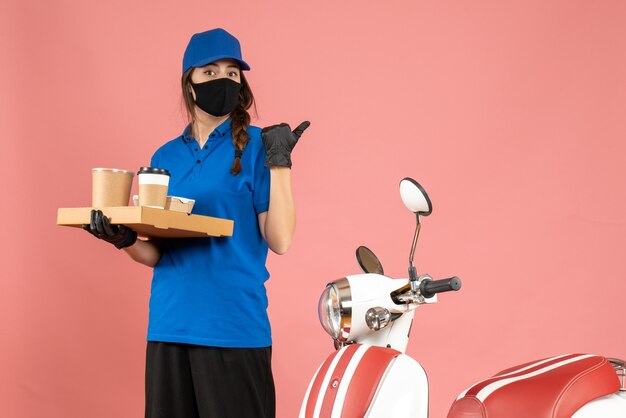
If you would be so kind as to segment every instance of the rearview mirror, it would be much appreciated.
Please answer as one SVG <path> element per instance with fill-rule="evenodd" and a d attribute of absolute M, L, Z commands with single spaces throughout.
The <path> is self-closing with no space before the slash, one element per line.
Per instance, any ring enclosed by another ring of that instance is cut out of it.
<path fill-rule="evenodd" d="M 400 192 L 403 203 L 407 208 L 418 215 L 427 216 L 431 214 L 432 210 L 432 204 L 426 192 L 420 184 L 411 178 L 404 178 L 400 183 Z"/>
<path fill-rule="evenodd" d="M 356 257 L 358 262 L 362 269 L 366 273 L 376 273 L 382 275 L 384 274 L 382 265 L 376 255 L 368 248 L 364 246 L 360 246 L 356 251 Z"/>

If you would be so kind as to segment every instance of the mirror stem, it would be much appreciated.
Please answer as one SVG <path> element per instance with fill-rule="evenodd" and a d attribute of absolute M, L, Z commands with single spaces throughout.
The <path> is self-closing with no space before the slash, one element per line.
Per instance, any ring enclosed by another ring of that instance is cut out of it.
<path fill-rule="evenodd" d="M 421 226 L 419 219 L 419 214 L 416 213 L 416 218 L 417 222 L 410 254 L 409 261 L 409 275 L 411 281 L 416 281 L 417 277 L 415 268 L 413 264 L 414 256 L 416 245 L 418 239 Z"/>

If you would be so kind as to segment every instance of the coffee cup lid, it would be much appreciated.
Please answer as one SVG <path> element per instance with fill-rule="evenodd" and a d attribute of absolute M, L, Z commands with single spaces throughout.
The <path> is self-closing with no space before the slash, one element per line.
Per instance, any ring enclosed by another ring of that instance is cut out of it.
<path fill-rule="evenodd" d="M 170 174 L 168 170 L 160 168 L 152 167 L 141 167 L 138 173 L 139 174 L 158 174 L 170 176 Z"/>
<path fill-rule="evenodd" d="M 135 173 L 127 170 L 112 168 L 92 168 L 92 172 L 110 172 L 119 173 L 130 174 L 130 175 L 134 176 Z"/>

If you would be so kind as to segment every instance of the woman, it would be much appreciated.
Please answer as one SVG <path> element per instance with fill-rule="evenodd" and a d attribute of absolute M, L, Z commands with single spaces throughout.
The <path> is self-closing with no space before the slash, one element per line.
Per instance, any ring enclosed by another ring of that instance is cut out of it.
<path fill-rule="evenodd" d="M 249 125 L 250 117 L 247 111 L 254 103 L 253 95 L 242 71 L 250 69 L 242 58 L 238 40 L 222 28 L 193 35 L 183 58 L 182 93 L 191 121 L 180 136 L 160 147 L 152 157 L 151 166 L 166 169 L 170 172 L 169 194 L 196 199 L 193 213 L 235 220 L 232 237 L 149 240 L 138 240 L 135 232 L 123 226 L 111 225 L 101 211 L 92 211 L 91 225 L 84 225 L 86 230 L 124 250 L 133 260 L 154 268 L 151 292 L 146 363 L 146 417 L 273 417 L 275 413 L 274 387 L 271 369 L 271 337 L 264 283 L 269 277 L 265 264 L 268 247 L 278 254 L 284 254 L 290 246 L 295 226 L 295 212 L 291 188 L 291 151 L 309 123 L 305 122 L 293 131 L 285 123 L 261 129 Z"/>

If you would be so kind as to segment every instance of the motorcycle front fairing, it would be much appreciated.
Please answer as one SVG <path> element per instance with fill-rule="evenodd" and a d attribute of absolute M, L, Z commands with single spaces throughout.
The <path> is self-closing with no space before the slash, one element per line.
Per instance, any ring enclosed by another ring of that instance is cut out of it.
<path fill-rule="evenodd" d="M 336 333 L 338 344 L 344 346 L 330 355 L 318 370 L 309 385 L 300 412 L 300 418 L 350 417 L 359 418 L 365 417 L 376 418 L 390 417 L 407 418 L 426 418 L 428 414 L 428 380 L 423 367 L 416 361 L 405 354 L 415 309 L 419 304 L 396 304 L 390 294 L 409 283 L 408 279 L 393 279 L 375 272 L 344 277 L 330 284 L 337 287 L 336 295 L 332 296 L 326 292 L 321 296 L 330 298 L 332 303 L 337 303 L 341 319 L 334 320 L 339 328 Z M 394 319 L 380 330 L 372 330 L 364 319 L 371 308 L 387 310 Z M 320 320 L 334 322 L 326 312 L 320 312 Z M 327 300 L 320 300 L 320 310 L 326 310 L 328 306 Z M 437 299 L 436 294 L 422 303 L 434 303 Z M 332 331 L 332 323 L 323 328 Z"/>
<path fill-rule="evenodd" d="M 330 418 L 334 417 L 349 418 L 428 418 L 428 381 L 424 369 L 414 359 L 394 349 L 360 344 L 350 344 L 331 354 L 318 370 L 309 385 L 298 418 Z"/>
<path fill-rule="evenodd" d="M 338 328 L 332 335 L 339 344 L 356 343 L 392 348 L 404 353 L 408 344 L 409 335 L 414 315 L 414 310 L 420 305 L 416 303 L 395 303 L 390 295 L 395 291 L 404 287 L 409 283 L 409 279 L 393 279 L 380 274 L 369 273 L 347 276 L 332 283 L 328 286 L 336 286 L 338 290 L 338 299 L 334 302 L 339 304 L 337 311 L 340 318 L 333 320 Z M 380 329 L 375 330 L 371 329 L 366 320 L 368 311 L 375 308 L 388 311 L 392 319 Z M 320 321 L 334 322 L 322 310 L 326 309 L 327 302 L 320 299 Z M 424 298 L 422 303 L 431 304 L 437 302 L 437 294 L 429 298 Z M 333 324 L 327 324 L 324 328 L 330 333 Z"/>

